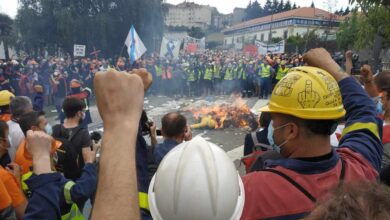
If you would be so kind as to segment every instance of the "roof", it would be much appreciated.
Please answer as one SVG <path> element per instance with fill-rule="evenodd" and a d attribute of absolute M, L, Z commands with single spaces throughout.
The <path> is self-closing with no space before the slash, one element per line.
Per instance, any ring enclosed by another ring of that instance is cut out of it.
<path fill-rule="evenodd" d="M 225 31 L 223 32 L 236 30 L 254 26 L 259 24 L 272 22 L 273 21 L 282 20 L 288 18 L 296 17 L 301 18 L 309 18 L 316 19 L 323 18 L 328 19 L 333 18 L 333 19 L 341 21 L 342 20 L 341 16 L 337 15 L 321 9 L 308 7 L 302 7 L 304 8 L 300 8 L 267 16 L 243 22 L 232 26 L 224 30 Z"/>

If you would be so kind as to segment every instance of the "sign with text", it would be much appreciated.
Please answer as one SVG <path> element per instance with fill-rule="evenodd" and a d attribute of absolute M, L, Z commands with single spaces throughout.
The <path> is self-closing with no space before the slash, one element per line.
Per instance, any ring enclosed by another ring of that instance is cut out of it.
<path fill-rule="evenodd" d="M 273 54 L 281 54 L 285 52 L 285 41 L 283 40 L 278 43 L 270 44 L 263 43 L 259 41 L 256 41 L 255 43 L 258 49 L 258 53 L 263 55 L 269 53 L 267 52 L 271 52 Z"/>
<path fill-rule="evenodd" d="M 74 54 L 72 54 L 76 57 L 84 57 L 85 55 L 86 49 L 86 45 L 74 45 Z"/>

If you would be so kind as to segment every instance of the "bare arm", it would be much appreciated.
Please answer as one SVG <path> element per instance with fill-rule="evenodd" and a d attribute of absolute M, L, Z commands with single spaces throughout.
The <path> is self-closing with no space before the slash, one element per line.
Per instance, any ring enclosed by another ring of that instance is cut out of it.
<path fill-rule="evenodd" d="M 134 74 L 129 75 L 113 70 L 107 72 L 101 72 L 97 73 L 94 81 L 98 109 L 104 123 L 104 131 L 102 146 L 97 193 L 92 215 L 92 220 L 109 219 L 140 219 L 138 200 L 137 180 L 135 162 L 135 154 L 136 138 L 143 105 L 143 99 L 144 95 L 142 79 Z"/>
<path fill-rule="evenodd" d="M 374 82 L 374 79 L 372 71 L 370 66 L 368 65 L 363 65 L 360 71 L 361 73 L 361 77 L 363 81 L 365 90 L 369 95 L 371 97 L 378 97 L 379 95 L 377 88 Z"/>
<path fill-rule="evenodd" d="M 346 59 L 345 65 L 346 73 L 348 73 L 350 76 L 352 73 L 353 64 L 352 61 L 352 51 L 350 50 L 348 50 L 345 55 Z"/>

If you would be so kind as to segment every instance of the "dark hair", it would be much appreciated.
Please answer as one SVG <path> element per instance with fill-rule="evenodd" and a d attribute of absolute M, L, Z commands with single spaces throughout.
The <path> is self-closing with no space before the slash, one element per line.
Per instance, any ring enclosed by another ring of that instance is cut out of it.
<path fill-rule="evenodd" d="M 268 128 L 269 125 L 271 120 L 271 114 L 268 112 L 262 112 L 259 119 L 260 126 L 264 128 Z"/>
<path fill-rule="evenodd" d="M 3 105 L 5 106 L 0 106 L 0 111 L 2 114 L 6 113 L 10 113 L 10 106 L 8 105 Z"/>
<path fill-rule="evenodd" d="M 32 127 L 33 126 L 39 126 L 39 117 L 45 114 L 42 112 L 33 111 L 24 114 L 19 118 L 18 122 L 21 129 L 25 136 L 26 136 L 28 129 L 29 131 Z"/>
<path fill-rule="evenodd" d="M 5 136 L 5 131 L 9 129 L 8 125 L 5 121 L 1 120 L 0 121 L 0 138 L 8 138 L 6 137 Z"/>
<path fill-rule="evenodd" d="M 306 128 L 307 128 L 307 130 L 314 134 L 319 135 L 332 135 L 335 131 L 337 127 L 338 123 L 339 120 L 311 120 L 298 118 L 290 115 L 283 115 L 283 117 L 287 120 L 295 123 Z"/>
<path fill-rule="evenodd" d="M 349 220 L 362 219 L 390 219 L 390 190 L 384 185 L 372 182 L 364 181 L 358 182 L 350 182 L 341 184 L 331 192 L 328 200 L 318 205 L 306 219 L 308 220 L 337 219 Z"/>
<path fill-rule="evenodd" d="M 164 115 L 162 119 L 161 120 L 162 126 L 162 130 L 165 136 L 171 138 L 176 137 L 181 134 L 183 134 L 187 125 L 187 123 L 186 118 L 182 115 L 178 113 L 169 113 L 165 115 Z"/>
<path fill-rule="evenodd" d="M 375 76 L 374 80 L 377 87 L 380 91 L 385 90 L 390 86 L 390 72 L 386 71 L 382 72 L 379 73 L 379 74 Z"/>
<path fill-rule="evenodd" d="M 86 107 L 85 103 L 81 100 L 77 98 L 69 97 L 71 98 L 66 98 L 63 103 L 62 107 L 66 118 L 72 118 L 76 116 L 77 112 L 81 111 L 86 108 Z"/>
<path fill-rule="evenodd" d="M 10 110 L 12 115 L 14 119 L 18 120 L 21 115 L 25 114 L 27 110 L 31 109 L 32 111 L 32 103 L 29 97 L 23 96 L 17 96 L 19 97 L 14 97 L 11 101 L 10 106 Z"/>

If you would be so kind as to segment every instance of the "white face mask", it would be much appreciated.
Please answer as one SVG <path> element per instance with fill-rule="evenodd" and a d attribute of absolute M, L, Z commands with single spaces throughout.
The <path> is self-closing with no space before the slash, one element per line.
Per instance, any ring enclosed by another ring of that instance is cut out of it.
<path fill-rule="evenodd" d="M 273 137 L 274 131 L 284 127 L 288 124 L 286 124 L 281 126 L 277 128 L 274 128 L 273 126 L 273 122 L 271 119 L 271 121 L 268 128 L 268 133 L 267 138 L 271 147 L 276 151 L 276 152 L 281 153 L 281 147 L 287 143 L 289 141 L 287 140 L 282 143 L 283 144 L 277 145 L 275 142 Z"/>

